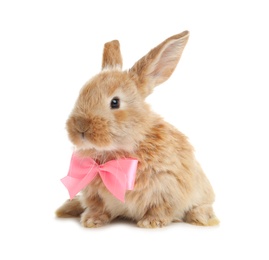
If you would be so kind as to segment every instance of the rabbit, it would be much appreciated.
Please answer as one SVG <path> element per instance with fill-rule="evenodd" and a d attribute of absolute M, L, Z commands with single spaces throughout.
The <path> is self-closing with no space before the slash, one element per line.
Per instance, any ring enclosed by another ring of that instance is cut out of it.
<path fill-rule="evenodd" d="M 194 150 L 187 137 L 151 110 L 150 106 L 145 102 L 145 98 L 152 93 L 154 88 L 167 80 L 176 68 L 189 37 L 189 32 L 185 31 L 167 39 L 151 50 L 139 60 L 128 70 L 122 70 L 122 58 L 118 39 L 104 44 L 101 72 L 93 77 L 83 86 L 73 109 L 66 123 L 66 127 L 69 138 L 74 145 L 76 153 L 82 157 L 90 157 L 100 164 L 120 158 L 134 158 L 138 159 L 134 188 L 126 192 L 124 203 L 115 198 L 105 187 L 98 174 L 80 193 L 71 200 L 67 200 L 56 212 L 57 217 L 80 217 L 81 225 L 90 228 L 103 226 L 116 218 L 124 218 L 135 222 L 139 227 L 148 228 L 154 228 L 163 227 L 173 222 L 184 222 L 196 225 L 209 226 L 220 224 L 212 208 L 215 196 L 211 185 L 194 155 Z"/>

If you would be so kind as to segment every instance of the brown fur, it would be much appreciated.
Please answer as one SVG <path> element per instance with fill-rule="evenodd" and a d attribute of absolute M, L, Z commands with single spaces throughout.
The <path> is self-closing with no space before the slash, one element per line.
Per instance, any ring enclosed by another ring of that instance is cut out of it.
<path fill-rule="evenodd" d="M 120 51 L 120 46 L 119 41 L 115 40 L 110 42 L 109 42 L 104 45 L 103 58 L 102 65 L 102 69 L 109 68 L 114 68 L 118 67 L 120 70 L 122 67 L 122 59 Z"/>
<path fill-rule="evenodd" d="M 60 218 L 69 217 L 76 217 L 80 216 L 80 215 L 84 210 L 84 209 L 81 204 L 77 195 L 73 200 L 68 200 L 55 212 L 57 217 L 62 217 Z"/>
<path fill-rule="evenodd" d="M 194 155 L 193 148 L 183 134 L 150 110 L 149 106 L 144 101 L 145 97 L 150 94 L 155 86 L 160 84 L 169 78 L 177 64 L 188 39 L 188 31 L 169 38 L 152 50 L 135 64 L 129 71 L 120 71 L 118 67 L 122 65 L 118 42 L 113 41 L 105 45 L 103 59 L 103 70 L 89 81 L 82 89 L 75 106 L 67 122 L 67 129 L 70 139 L 74 144 L 78 153 L 82 156 L 90 156 L 100 163 L 123 157 L 131 157 L 139 159 L 134 190 L 126 192 L 124 204 L 111 195 L 102 182 L 100 177 L 96 177 L 83 191 L 81 195 L 74 200 L 66 202 L 57 212 L 57 217 L 66 216 L 81 215 L 81 224 L 86 227 L 97 227 L 105 224 L 117 217 L 124 217 L 136 221 L 138 226 L 152 228 L 164 226 L 174 221 L 183 221 L 198 225 L 216 225 L 218 221 L 213 211 L 214 193 L 210 184 Z M 119 97 L 122 106 L 118 109 L 110 109 L 110 102 L 113 97 Z"/>

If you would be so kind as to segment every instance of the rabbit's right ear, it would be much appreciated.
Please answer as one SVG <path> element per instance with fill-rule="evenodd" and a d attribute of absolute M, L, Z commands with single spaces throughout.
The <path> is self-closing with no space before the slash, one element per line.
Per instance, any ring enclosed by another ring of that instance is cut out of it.
<path fill-rule="evenodd" d="M 189 33 L 188 30 L 167 39 L 149 52 L 149 53 L 136 62 L 133 67 L 129 71 L 130 75 L 137 83 L 138 89 L 142 96 L 145 97 L 151 93 L 154 87 L 162 83 L 168 79 L 171 75 L 176 67 L 179 60 L 189 37 Z"/>
<path fill-rule="evenodd" d="M 113 40 L 113 41 L 105 43 L 103 52 L 102 69 L 102 70 L 107 69 L 117 69 L 121 70 L 122 68 L 122 58 L 120 50 L 120 45 L 118 40 Z"/>

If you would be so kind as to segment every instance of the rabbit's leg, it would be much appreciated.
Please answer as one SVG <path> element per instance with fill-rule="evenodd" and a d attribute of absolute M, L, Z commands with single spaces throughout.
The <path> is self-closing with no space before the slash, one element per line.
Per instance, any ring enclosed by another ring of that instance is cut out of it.
<path fill-rule="evenodd" d="M 196 225 L 209 226 L 217 225 L 219 224 L 219 220 L 218 219 L 215 215 L 213 210 L 212 205 L 208 204 L 204 204 L 204 205 L 194 207 L 186 213 L 185 218 L 185 222 Z"/>
<path fill-rule="evenodd" d="M 85 210 L 81 215 L 81 224 L 85 227 L 91 228 L 98 227 L 102 226 L 108 223 L 112 220 L 112 216 L 109 212 L 105 210 L 103 200 L 98 196 L 99 197 L 89 197 L 87 200 L 86 205 L 87 203 L 87 207 Z"/>
<path fill-rule="evenodd" d="M 164 204 L 162 205 L 156 205 L 155 207 L 151 207 L 146 213 L 141 220 L 139 220 L 137 224 L 139 227 L 148 228 L 156 228 L 165 226 L 171 223 L 173 219 L 173 214 L 174 212 L 171 207 Z"/>
<path fill-rule="evenodd" d="M 76 196 L 71 200 L 67 200 L 61 207 L 57 209 L 56 213 L 55 213 L 57 217 L 63 218 L 74 217 L 78 217 L 83 213 L 84 209 L 81 204 L 78 196 Z"/>

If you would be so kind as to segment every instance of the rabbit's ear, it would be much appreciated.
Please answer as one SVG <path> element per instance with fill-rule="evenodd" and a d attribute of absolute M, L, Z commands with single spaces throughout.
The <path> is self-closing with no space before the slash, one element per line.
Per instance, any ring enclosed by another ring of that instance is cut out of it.
<path fill-rule="evenodd" d="M 113 40 L 113 41 L 105 43 L 103 52 L 102 69 L 117 69 L 121 70 L 122 68 L 122 58 L 120 50 L 120 45 L 118 40 Z"/>
<path fill-rule="evenodd" d="M 167 39 L 149 52 L 149 53 L 136 62 L 129 72 L 132 77 L 137 81 L 139 90 L 144 97 L 150 94 L 155 86 L 159 85 L 165 81 L 170 77 L 174 70 L 180 58 L 184 48 L 189 38 L 189 34 L 188 30 Z"/>

